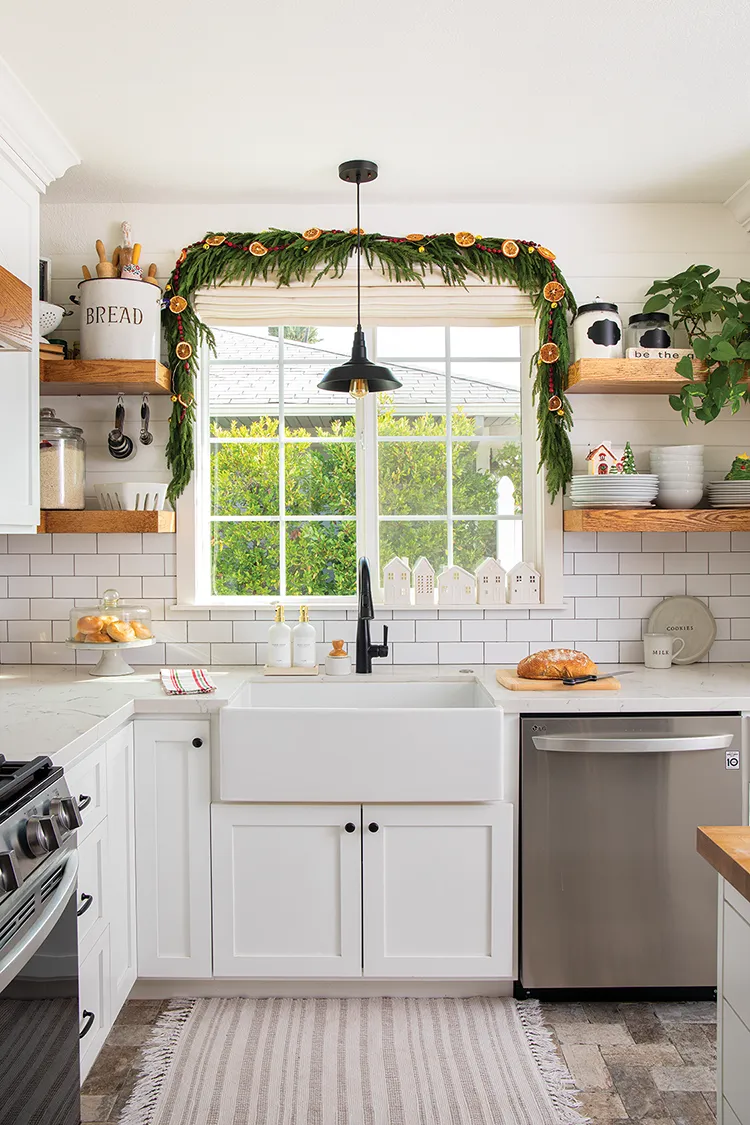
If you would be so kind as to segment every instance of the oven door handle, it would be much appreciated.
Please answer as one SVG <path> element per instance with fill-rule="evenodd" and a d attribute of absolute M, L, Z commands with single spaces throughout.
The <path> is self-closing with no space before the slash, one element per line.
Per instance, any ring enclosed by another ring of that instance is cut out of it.
<path fill-rule="evenodd" d="M 78 868 L 78 852 L 72 851 L 67 859 L 62 879 L 52 897 L 45 903 L 44 908 L 32 926 L 0 961 L 0 994 L 39 949 L 54 928 L 65 909 L 71 897 L 75 893 Z"/>
<path fill-rule="evenodd" d="M 675 736 L 654 736 L 614 738 L 609 737 L 553 736 L 535 736 L 532 740 L 536 749 L 544 752 L 559 751 L 582 753 L 655 753 L 689 751 L 702 751 L 730 748 L 734 736 L 730 733 L 723 734 L 679 737 Z"/>

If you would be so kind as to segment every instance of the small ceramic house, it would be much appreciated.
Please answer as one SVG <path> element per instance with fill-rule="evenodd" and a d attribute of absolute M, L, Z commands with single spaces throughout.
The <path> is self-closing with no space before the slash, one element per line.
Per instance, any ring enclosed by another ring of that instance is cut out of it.
<path fill-rule="evenodd" d="M 496 559 L 488 557 L 480 565 L 475 572 L 477 587 L 477 600 L 480 605 L 491 605 L 504 604 L 506 600 L 506 572 Z"/>
<path fill-rule="evenodd" d="M 476 604 L 476 582 L 475 577 L 462 567 L 456 565 L 443 569 L 438 578 L 438 601 L 440 606 L 455 606 L 471 604 Z"/>
<path fill-rule="evenodd" d="M 383 578 L 384 604 L 394 606 L 407 606 L 411 604 L 411 570 L 407 560 L 395 557 L 384 566 Z"/>
<path fill-rule="evenodd" d="M 508 599 L 511 604 L 538 604 L 540 600 L 540 575 L 531 565 L 525 562 L 518 562 L 508 573 Z"/>
<path fill-rule="evenodd" d="M 415 563 L 413 570 L 414 598 L 415 605 L 424 605 L 435 606 L 435 570 L 424 556 L 420 556 Z"/>
<path fill-rule="evenodd" d="M 622 458 L 617 456 L 606 444 L 599 444 L 588 452 L 587 459 L 589 475 L 606 475 L 610 473 L 622 471 Z"/>

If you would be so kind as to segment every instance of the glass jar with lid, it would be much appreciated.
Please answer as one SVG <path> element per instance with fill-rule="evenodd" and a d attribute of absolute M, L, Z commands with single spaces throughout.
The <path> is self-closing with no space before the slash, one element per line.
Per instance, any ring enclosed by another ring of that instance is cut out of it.
<path fill-rule="evenodd" d="M 146 606 L 133 604 L 121 604 L 117 590 L 111 589 L 104 592 L 99 605 L 88 607 L 77 607 L 70 612 L 69 640 L 82 644 L 100 645 L 127 644 L 153 640 L 150 609 Z"/>
<path fill-rule="evenodd" d="M 630 315 L 629 321 L 624 333 L 625 339 L 625 348 L 649 349 L 654 350 L 671 348 L 673 335 L 669 315 L 663 312 L 642 313 Z"/>
<path fill-rule="evenodd" d="M 43 510 L 79 510 L 85 507 L 85 443 L 82 429 L 71 425 L 57 417 L 53 409 L 45 407 L 40 410 L 40 505 Z"/>

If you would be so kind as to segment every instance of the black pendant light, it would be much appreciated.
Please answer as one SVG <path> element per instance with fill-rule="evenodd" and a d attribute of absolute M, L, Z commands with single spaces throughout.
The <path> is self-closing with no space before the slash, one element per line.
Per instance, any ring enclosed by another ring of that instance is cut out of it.
<path fill-rule="evenodd" d="M 356 398 L 364 398 L 368 393 L 395 390 L 402 386 L 389 369 L 374 363 L 367 358 L 365 338 L 361 323 L 361 236 L 360 213 L 360 186 L 362 182 L 369 182 L 377 178 L 378 170 L 376 163 L 364 160 L 353 160 L 340 164 L 338 171 L 340 179 L 350 183 L 356 183 L 357 235 L 357 326 L 354 337 L 351 358 L 345 363 L 329 370 L 318 385 L 319 389 L 351 395 Z"/>

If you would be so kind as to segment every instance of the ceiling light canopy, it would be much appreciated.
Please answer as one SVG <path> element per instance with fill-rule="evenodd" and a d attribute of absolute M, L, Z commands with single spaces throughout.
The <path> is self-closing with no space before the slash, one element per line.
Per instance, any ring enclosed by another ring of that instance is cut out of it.
<path fill-rule="evenodd" d="M 370 182 L 377 177 L 378 169 L 374 162 L 363 160 L 353 160 L 342 163 L 338 170 L 340 179 L 356 184 L 357 236 L 357 326 L 354 336 L 351 358 L 345 363 L 329 370 L 318 385 L 319 389 L 351 395 L 356 398 L 364 398 L 368 393 L 395 390 L 402 386 L 388 368 L 374 363 L 367 358 L 365 337 L 361 324 L 361 253 L 360 188 L 361 182 Z"/>

